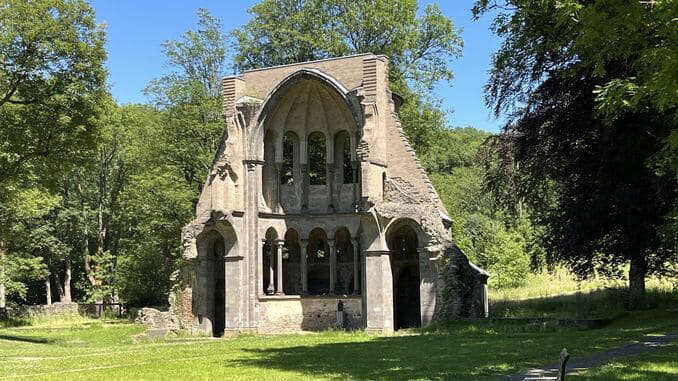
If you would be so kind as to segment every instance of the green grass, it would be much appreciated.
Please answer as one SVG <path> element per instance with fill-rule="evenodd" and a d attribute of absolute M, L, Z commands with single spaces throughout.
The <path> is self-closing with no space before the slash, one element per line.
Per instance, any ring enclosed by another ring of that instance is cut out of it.
<path fill-rule="evenodd" d="M 546 325 L 523 325 L 510 322 L 452 322 L 421 330 L 409 331 L 390 337 L 369 335 L 362 332 L 330 332 L 311 334 L 268 336 L 246 335 L 231 339 L 185 338 L 150 340 L 143 338 L 144 327 L 122 321 L 107 323 L 89 321 L 52 326 L 0 328 L 0 380 L 27 377 L 46 380 L 87 379 L 325 379 L 414 379 L 449 378 L 457 380 L 490 380 L 499 375 L 554 362 L 564 346 L 576 356 L 617 346 L 639 339 L 644 333 L 662 333 L 675 329 L 675 312 L 658 310 L 628 313 L 603 329 L 591 330 L 564 329 Z"/>
<path fill-rule="evenodd" d="M 577 373 L 573 375 L 568 375 L 567 379 L 575 381 L 582 380 L 600 381 L 615 380 L 638 380 L 671 381 L 678 380 L 678 343 L 674 342 L 658 350 L 641 355 L 625 358 L 620 360 L 614 361 L 599 368 Z"/>
<path fill-rule="evenodd" d="M 531 318 L 535 317 L 577 319 L 610 319 L 622 315 L 633 306 L 633 309 L 651 309 L 660 308 L 678 309 L 678 281 L 674 279 L 666 279 L 650 278 L 647 282 L 646 300 L 630 302 L 631 298 L 624 280 L 607 280 L 603 278 L 594 278 L 578 283 L 571 274 L 564 270 L 559 269 L 552 273 L 531 274 L 525 286 L 503 290 L 490 290 L 490 313 L 491 317 L 510 318 Z"/>

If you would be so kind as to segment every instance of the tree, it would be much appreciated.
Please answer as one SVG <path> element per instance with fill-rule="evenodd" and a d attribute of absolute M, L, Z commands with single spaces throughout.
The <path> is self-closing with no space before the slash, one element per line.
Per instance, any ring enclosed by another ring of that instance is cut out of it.
<path fill-rule="evenodd" d="M 3 127 L 0 132 L 0 186 L 31 173 L 41 177 L 50 178 L 63 172 L 68 166 L 85 160 L 94 144 L 97 126 L 94 120 L 98 112 L 99 104 L 105 93 L 106 72 L 103 65 L 106 58 L 103 28 L 95 23 L 94 11 L 83 0 L 62 0 L 58 1 L 38 0 L 3 0 L 0 5 L 0 123 Z"/>
<path fill-rule="evenodd" d="M 233 32 L 236 52 L 234 59 L 236 69 L 243 70 L 368 52 L 387 55 L 391 61 L 390 76 L 392 90 L 404 97 L 405 101 L 400 113 L 403 126 L 415 149 L 421 154 L 428 148 L 434 130 L 445 127 L 444 113 L 440 110 L 438 101 L 428 95 L 435 84 L 442 80 L 450 80 L 453 76 L 448 64 L 448 60 L 461 55 L 462 42 L 451 21 L 443 15 L 437 5 L 428 5 L 419 18 L 416 14 L 418 8 L 416 0 L 374 0 L 359 2 L 347 0 L 265 0 L 248 10 L 254 16 L 247 24 Z"/>
<path fill-rule="evenodd" d="M 48 185 L 73 166 L 86 160 L 94 146 L 97 129 L 96 118 L 101 100 L 104 96 L 106 72 L 103 66 L 106 56 L 104 48 L 104 29 L 96 24 L 93 10 L 83 0 L 1 0 L 0 5 L 0 126 L 0 192 L 8 196 L 17 192 L 22 185 L 39 183 Z M 5 284 L 8 272 L 3 267 L 8 260 L 3 260 L 7 237 L 0 232 L 0 305 L 4 305 Z"/>
<path fill-rule="evenodd" d="M 176 70 L 172 73 L 152 81 L 144 91 L 150 96 L 157 109 L 161 111 L 164 144 L 159 145 L 160 154 L 178 170 L 190 187 L 194 190 L 196 204 L 203 184 L 204 178 L 210 167 L 224 130 L 221 105 L 221 81 L 226 63 L 226 49 L 227 36 L 223 34 L 221 22 L 204 9 L 199 9 L 198 13 L 199 19 L 197 30 L 188 30 L 179 41 L 167 41 L 163 43 L 164 52 L 170 65 Z"/>
<path fill-rule="evenodd" d="M 486 88 L 487 102 L 498 113 L 507 112 L 510 116 L 504 135 L 495 141 L 495 152 L 499 156 L 497 172 L 510 177 L 502 191 L 496 176 L 487 180 L 507 198 L 529 202 L 547 228 L 547 246 L 582 277 L 596 270 L 614 274 L 622 264 L 630 263 L 629 287 L 641 296 L 644 292 L 646 275 L 666 270 L 665 262 L 677 259 L 663 230 L 668 213 L 675 207 L 678 185 L 671 169 L 656 170 L 656 159 L 677 127 L 675 72 L 675 19 L 676 3 L 671 1 L 644 2 L 592 1 L 545 1 L 537 8 L 528 0 L 476 1 L 474 13 L 477 17 L 492 9 L 500 9 L 493 30 L 505 40 L 493 59 L 493 68 Z M 667 53 L 666 61 L 658 56 Z"/>

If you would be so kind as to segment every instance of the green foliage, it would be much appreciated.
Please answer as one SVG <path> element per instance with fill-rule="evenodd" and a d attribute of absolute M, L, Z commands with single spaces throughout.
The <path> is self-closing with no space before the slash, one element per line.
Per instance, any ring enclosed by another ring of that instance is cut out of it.
<path fill-rule="evenodd" d="M 106 72 L 103 65 L 106 58 L 103 28 L 95 23 L 94 11 L 83 0 L 38 0 L 34 1 L 16 0 L 3 0 L 0 5 L 0 114 L 0 186 L 5 187 L 11 182 L 17 182 L 32 176 L 45 183 L 53 180 L 73 166 L 86 160 L 94 145 L 98 127 L 96 120 L 105 92 Z"/>
<path fill-rule="evenodd" d="M 476 17 L 498 9 L 493 30 L 505 40 L 493 60 L 493 66 L 486 90 L 486 101 L 498 113 L 507 112 L 511 119 L 501 137 L 496 139 L 491 149 L 495 159 L 489 165 L 487 183 L 502 204 L 521 206 L 523 201 L 531 206 L 536 219 L 546 227 L 547 245 L 556 258 L 565 261 L 581 276 L 590 275 L 596 270 L 614 273 L 630 261 L 631 285 L 642 294 L 645 274 L 666 271 L 665 263 L 675 260 L 675 230 L 666 234 L 667 217 L 676 209 L 678 182 L 674 163 L 676 157 L 671 144 L 678 125 L 676 66 L 678 30 L 675 26 L 678 5 L 675 1 L 623 2 L 609 0 L 583 1 L 543 1 L 538 8 L 528 0 L 490 1 L 478 0 L 474 8 Z"/>

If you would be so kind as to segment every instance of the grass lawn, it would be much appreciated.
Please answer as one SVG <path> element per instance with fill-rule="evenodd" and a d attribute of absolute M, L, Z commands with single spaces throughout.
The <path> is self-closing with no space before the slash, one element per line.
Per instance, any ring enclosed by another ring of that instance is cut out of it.
<path fill-rule="evenodd" d="M 0 379 L 30 378 L 35 379 L 230 379 L 428 379 L 483 380 L 556 361 L 563 346 L 575 356 L 616 346 L 638 339 L 645 333 L 660 333 L 676 330 L 675 312 L 658 309 L 624 315 L 604 328 L 592 330 L 560 329 L 552 326 L 483 322 L 454 322 L 422 331 L 412 331 L 389 337 L 368 335 L 364 333 L 330 332 L 294 335 L 264 336 L 247 335 L 229 339 L 181 338 L 151 340 L 141 337 L 144 327 L 121 321 L 105 323 L 82 320 L 71 323 L 62 321 L 57 324 L 43 322 L 36 326 L 0 329 Z"/>

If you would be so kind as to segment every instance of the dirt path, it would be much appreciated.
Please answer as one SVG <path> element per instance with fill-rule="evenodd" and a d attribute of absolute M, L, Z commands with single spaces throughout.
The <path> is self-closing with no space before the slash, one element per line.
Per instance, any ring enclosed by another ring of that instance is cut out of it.
<path fill-rule="evenodd" d="M 567 373 L 598 367 L 605 364 L 622 357 L 640 354 L 657 349 L 673 341 L 678 340 L 678 333 L 672 333 L 670 334 L 655 336 L 645 336 L 643 341 L 628 345 L 581 357 L 572 357 L 567 365 Z M 540 368 L 531 369 L 523 373 L 501 377 L 500 380 L 507 381 L 540 380 L 538 379 L 551 380 L 557 378 L 559 364 L 553 364 Z"/>

